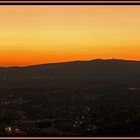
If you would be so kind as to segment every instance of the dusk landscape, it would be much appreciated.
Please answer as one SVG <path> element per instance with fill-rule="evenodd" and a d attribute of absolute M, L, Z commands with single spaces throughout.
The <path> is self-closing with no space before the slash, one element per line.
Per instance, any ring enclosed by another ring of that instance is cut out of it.
<path fill-rule="evenodd" d="M 104 137 L 114 136 L 112 137 L 140 136 L 140 38 L 140 6 L 102 6 L 96 5 L 86 6 L 49 6 L 45 5 L 37 6 L 0 6 L 0 96 L 0 136 L 5 137 L 20 136 L 25 137 L 29 136 L 48 137 Z"/>

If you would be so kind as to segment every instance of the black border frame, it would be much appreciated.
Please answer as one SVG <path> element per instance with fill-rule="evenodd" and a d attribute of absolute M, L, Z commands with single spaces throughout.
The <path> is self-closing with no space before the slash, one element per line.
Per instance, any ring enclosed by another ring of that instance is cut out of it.
<path fill-rule="evenodd" d="M 60 1 L 56 0 L 30 0 L 32 1 L 26 0 L 17 0 L 11 1 L 13 0 L 7 1 L 9 0 L 3 0 L 5 1 L 0 0 L 0 5 L 121 5 L 119 6 L 124 5 L 140 5 L 140 0 L 133 0 L 135 1 L 131 0 L 124 1 L 118 0 L 114 1 L 108 0 L 109 1 L 101 0 L 103 1 L 99 0 L 78 0 L 80 1 L 72 0 L 65 1 L 63 0 Z"/>
<path fill-rule="evenodd" d="M 98 1 L 92 0 L 86 0 L 89 2 L 87 2 L 84 0 L 78 1 L 76 2 L 75 0 L 71 0 L 67 1 L 61 0 L 61 2 L 57 0 L 53 1 L 55 0 L 47 1 L 49 0 L 32 0 L 34 1 L 25 0 L 19 1 L 21 0 L 17 0 L 11 1 L 13 0 L 7 1 L 9 0 L 3 0 L 5 1 L 0 0 L 0 6 L 16 5 L 20 6 L 21 5 L 32 6 L 37 5 L 41 6 L 46 5 L 80 5 L 78 6 L 83 5 L 87 5 L 85 6 L 92 5 L 113 5 L 111 6 L 115 5 L 122 6 L 120 5 L 125 6 L 130 5 L 134 6 L 135 4 L 135 6 L 140 5 L 140 0 L 138 0 L 132 1 L 134 0 L 123 1 L 119 0 L 113 1 L 107 0 L 109 1 L 101 0 L 103 1 L 99 0 Z M 44 136 L 40 137 L 34 137 L 30 136 L 18 137 L 19 136 L 14 137 L 6 136 L 7 137 L 4 136 L 0 137 L 0 139 L 101 139 L 99 140 L 104 139 L 140 139 L 140 137 L 135 137 L 137 136 L 133 137 L 101 137 L 103 136 L 99 137 L 42 137 Z"/>

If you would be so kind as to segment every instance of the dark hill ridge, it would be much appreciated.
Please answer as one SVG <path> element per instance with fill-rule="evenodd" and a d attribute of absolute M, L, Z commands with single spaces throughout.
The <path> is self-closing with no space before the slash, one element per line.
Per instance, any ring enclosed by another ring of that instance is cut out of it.
<path fill-rule="evenodd" d="M 134 81 L 136 80 L 140 80 L 140 61 L 123 60 L 117 59 L 110 59 L 106 60 L 98 59 L 94 59 L 96 60 L 86 61 L 76 61 L 57 63 L 45 64 L 35 65 L 23 67 L 11 67 L 5 68 L 7 67 L 1 67 L 0 70 L 0 78 L 4 80 L 5 79 L 76 79 L 80 80 L 84 79 L 101 80 L 130 80 Z"/>

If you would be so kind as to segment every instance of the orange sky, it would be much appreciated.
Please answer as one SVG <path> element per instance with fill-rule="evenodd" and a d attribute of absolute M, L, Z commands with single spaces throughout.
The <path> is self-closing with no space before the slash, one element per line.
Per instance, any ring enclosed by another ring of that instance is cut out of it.
<path fill-rule="evenodd" d="M 45 63 L 66 61 L 77 60 L 87 60 L 99 58 L 108 58 L 129 59 L 140 60 L 140 6 L 0 6 L 0 66 L 30 65 L 31 64 Z"/>

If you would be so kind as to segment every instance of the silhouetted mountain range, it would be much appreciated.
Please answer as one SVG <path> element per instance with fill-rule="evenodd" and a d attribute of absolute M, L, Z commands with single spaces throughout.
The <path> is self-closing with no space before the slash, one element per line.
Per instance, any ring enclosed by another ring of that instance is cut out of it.
<path fill-rule="evenodd" d="M 140 80 L 140 61 L 123 60 L 117 59 L 109 59 L 105 60 L 99 59 L 94 59 L 96 60 L 86 61 L 76 61 L 57 63 L 45 64 L 35 65 L 23 67 L 7 67 L 9 68 L 4 67 L 0 67 L 0 79 L 4 80 L 11 79 L 47 79 L 51 80 L 56 79 L 75 79 L 82 80 L 86 79 L 99 80 L 121 80 L 125 81 L 130 80 L 134 81 L 136 80 Z"/>

